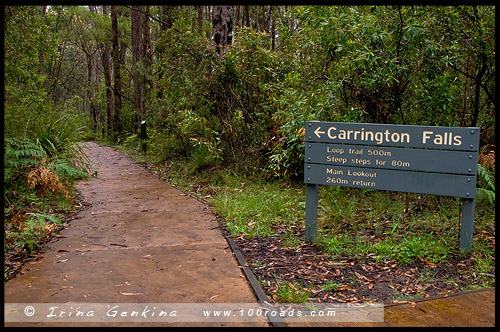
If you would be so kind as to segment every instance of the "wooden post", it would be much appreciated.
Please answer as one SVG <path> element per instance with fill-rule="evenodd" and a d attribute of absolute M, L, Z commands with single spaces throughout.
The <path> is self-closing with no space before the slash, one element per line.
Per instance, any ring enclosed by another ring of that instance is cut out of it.
<path fill-rule="evenodd" d="M 319 184 L 307 184 L 306 189 L 306 200 L 305 223 L 305 240 L 308 242 L 315 242 L 317 237 L 317 216 L 318 206 Z"/>
<path fill-rule="evenodd" d="M 472 248 L 474 221 L 475 199 L 470 199 L 464 198 L 466 199 L 462 199 L 462 214 L 460 226 L 460 241 L 459 248 L 467 252 L 471 252 Z"/>

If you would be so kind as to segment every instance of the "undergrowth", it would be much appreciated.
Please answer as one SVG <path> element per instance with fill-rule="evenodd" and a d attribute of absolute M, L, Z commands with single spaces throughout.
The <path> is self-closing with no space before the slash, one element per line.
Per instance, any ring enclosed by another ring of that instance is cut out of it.
<path fill-rule="evenodd" d="M 4 276 L 10 272 L 14 265 L 14 261 L 33 254 L 49 238 L 62 227 L 64 218 L 75 209 L 75 195 L 73 186 L 75 180 L 82 179 L 92 174 L 92 166 L 80 145 L 74 143 L 72 127 L 64 123 L 64 118 L 60 118 L 46 128 L 37 132 L 32 136 L 8 137 L 4 138 L 4 251 L 5 255 L 4 268 Z"/>

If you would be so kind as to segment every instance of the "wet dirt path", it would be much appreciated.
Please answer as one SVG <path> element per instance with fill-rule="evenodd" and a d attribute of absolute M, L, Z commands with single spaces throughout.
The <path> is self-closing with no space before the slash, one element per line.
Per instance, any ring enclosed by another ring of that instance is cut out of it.
<path fill-rule="evenodd" d="M 98 172 L 98 176 L 77 184 L 77 189 L 91 206 L 79 212 L 74 220 L 61 232 L 61 236 L 50 242 L 40 258 L 25 264 L 20 274 L 6 283 L 4 301 L 8 303 L 237 303 L 257 302 L 255 296 L 239 267 L 227 242 L 223 236 L 215 216 L 200 202 L 160 180 L 127 157 L 108 147 L 103 147 L 93 143 L 87 143 L 86 151 Z M 129 323 L 124 325 L 182 326 L 186 323 Z M 207 325 L 252 325 L 269 326 L 263 318 L 261 323 L 213 323 Z M 100 323 L 67 323 L 68 325 L 95 326 Z M 189 326 L 208 326 L 202 323 L 190 323 Z M 10 323 L 10 325 L 29 325 L 26 323 Z M 36 325 L 46 325 L 51 323 L 40 323 Z"/>

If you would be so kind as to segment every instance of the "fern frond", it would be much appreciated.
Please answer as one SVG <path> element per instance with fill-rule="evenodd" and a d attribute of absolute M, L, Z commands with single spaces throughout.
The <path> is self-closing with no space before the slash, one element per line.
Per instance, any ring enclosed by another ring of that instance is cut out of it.
<path fill-rule="evenodd" d="M 480 202 L 487 199 L 490 204 L 495 204 L 495 187 L 494 178 L 488 170 L 487 168 L 480 164 L 478 164 L 477 172 L 478 176 L 477 186 L 476 193 L 476 202 Z"/>
<path fill-rule="evenodd" d="M 69 180 L 83 179 L 88 177 L 87 173 L 83 171 L 78 169 L 72 165 L 66 160 L 62 159 L 55 159 L 50 168 L 55 173 L 60 176 L 64 178 L 71 179 Z"/>
<path fill-rule="evenodd" d="M 477 188 L 476 191 L 476 200 L 477 202 L 481 202 L 485 199 L 487 199 L 490 204 L 494 205 L 495 203 L 495 192 L 481 188 Z"/>
<path fill-rule="evenodd" d="M 493 190 L 491 191 L 495 192 L 495 186 L 493 177 L 488 170 L 483 165 L 479 164 L 478 165 L 477 170 L 478 176 L 478 180 L 481 180 L 485 185 L 486 189 Z"/>

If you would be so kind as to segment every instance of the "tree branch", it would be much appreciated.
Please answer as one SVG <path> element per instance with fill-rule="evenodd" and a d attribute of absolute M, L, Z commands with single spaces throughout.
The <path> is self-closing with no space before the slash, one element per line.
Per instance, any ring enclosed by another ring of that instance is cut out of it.
<path fill-rule="evenodd" d="M 181 31 L 175 28 L 171 27 L 171 24 L 168 23 L 154 17 L 148 13 L 139 9 L 135 8 L 131 8 L 133 7 L 126 5 L 122 5 L 125 7 L 131 10 L 134 10 L 139 12 L 145 15 L 155 21 L 161 24 L 168 26 L 170 26 L 170 28 L 179 33 L 183 33 Z"/>
<path fill-rule="evenodd" d="M 466 77 L 473 80 L 479 84 L 479 85 L 487 95 L 494 105 L 496 106 L 495 99 L 495 97 L 484 84 L 483 82 L 477 82 L 477 78 L 474 76 L 462 70 L 454 65 L 453 63 L 449 62 L 448 65 Z"/>

